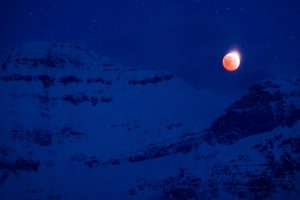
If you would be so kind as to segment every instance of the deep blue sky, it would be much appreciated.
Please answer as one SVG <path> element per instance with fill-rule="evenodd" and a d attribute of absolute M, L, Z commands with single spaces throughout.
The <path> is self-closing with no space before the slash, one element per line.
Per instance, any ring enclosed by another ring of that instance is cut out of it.
<path fill-rule="evenodd" d="M 234 94 L 245 93 L 245 89 L 258 80 L 288 75 L 300 75 L 300 0 L 246 0 L 242 1 L 230 0 L 105 0 L 0 0 L 0 20 L 1 30 L 0 49 L 23 42 L 35 40 L 83 43 L 95 50 L 101 55 L 110 57 L 119 63 L 144 69 L 151 69 L 168 70 L 199 88 L 207 89 L 226 94 Z M 222 69 L 221 61 L 224 54 L 233 48 L 237 48 L 242 53 L 242 61 L 240 69 L 234 73 L 229 73 Z"/>

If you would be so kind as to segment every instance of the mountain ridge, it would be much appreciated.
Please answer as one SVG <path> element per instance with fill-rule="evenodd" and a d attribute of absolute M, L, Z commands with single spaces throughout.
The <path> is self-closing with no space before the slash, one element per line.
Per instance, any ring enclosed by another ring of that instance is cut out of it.
<path fill-rule="evenodd" d="M 187 84 L 169 72 L 147 71 L 124 67 L 74 44 L 45 42 L 33 42 L 16 47 L 1 54 L 0 58 L 1 74 L 0 78 L 1 110 L 0 133 L 2 137 L 0 144 L 0 194 L 5 199 L 159 199 L 278 199 L 289 197 L 296 199 L 299 193 L 300 147 L 298 134 L 300 114 L 300 77 L 295 77 L 263 81 L 256 84 L 240 99 L 230 104 L 221 104 L 217 96 L 205 94 Z"/>

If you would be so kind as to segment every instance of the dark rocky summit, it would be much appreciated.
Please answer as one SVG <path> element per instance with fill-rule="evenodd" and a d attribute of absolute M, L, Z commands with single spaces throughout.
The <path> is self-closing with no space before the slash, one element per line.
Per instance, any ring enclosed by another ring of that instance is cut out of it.
<path fill-rule="evenodd" d="M 245 137 L 260 134 L 271 131 L 279 127 L 292 127 L 300 118 L 300 108 L 296 106 L 296 103 L 300 102 L 300 78 L 287 78 L 280 81 L 282 82 L 270 81 L 266 81 L 252 86 L 247 94 L 228 108 L 223 115 L 218 118 L 207 131 L 204 140 L 211 144 L 215 144 L 222 143 L 231 144 Z"/>

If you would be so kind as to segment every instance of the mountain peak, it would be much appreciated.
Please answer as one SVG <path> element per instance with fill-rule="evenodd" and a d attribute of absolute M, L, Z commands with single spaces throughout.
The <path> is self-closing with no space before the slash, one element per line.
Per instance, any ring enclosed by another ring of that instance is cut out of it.
<path fill-rule="evenodd" d="M 112 63 L 107 57 L 101 57 L 91 50 L 80 44 L 67 43 L 53 42 L 43 42 L 38 41 L 34 42 L 28 42 L 8 49 L 0 55 L 2 60 L 4 61 L 1 67 L 3 71 L 12 67 L 15 68 L 19 66 L 26 65 L 32 68 L 36 68 L 41 66 L 45 66 L 50 68 L 54 68 L 58 69 L 66 67 L 77 68 L 81 68 L 84 66 L 99 66 L 103 68 L 110 67 L 114 67 L 117 65 Z"/>
<path fill-rule="evenodd" d="M 286 77 L 284 78 L 262 81 L 252 86 L 247 94 L 243 96 L 237 101 L 227 108 L 224 114 L 219 117 L 211 126 L 204 137 L 207 142 L 211 143 L 224 143 L 231 144 L 242 138 L 271 131 L 278 127 L 292 127 L 300 118 L 300 79 L 296 77 Z"/>

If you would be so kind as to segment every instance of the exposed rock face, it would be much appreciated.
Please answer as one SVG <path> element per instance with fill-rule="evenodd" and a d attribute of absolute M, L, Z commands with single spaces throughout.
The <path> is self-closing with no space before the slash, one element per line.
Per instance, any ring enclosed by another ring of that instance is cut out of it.
<path fill-rule="evenodd" d="M 299 105 L 300 99 L 300 78 L 285 78 L 287 79 L 268 81 L 259 83 L 251 87 L 249 93 L 233 104 L 227 109 L 225 113 L 216 120 L 208 130 L 204 140 L 210 143 L 210 144 L 221 143 L 231 144 L 242 138 L 267 132 L 271 131 L 279 127 L 292 127 L 300 118 L 300 109 Z"/>
<path fill-rule="evenodd" d="M 1 112 L 0 129 L 1 138 L 0 145 L 1 152 L 0 161 L 0 182 L 5 187 L 11 180 L 22 181 L 26 173 L 31 173 L 32 180 L 27 179 L 23 181 L 29 186 L 35 181 L 39 182 L 40 173 L 50 179 L 54 169 L 63 172 L 58 176 L 64 176 L 69 172 L 59 169 L 59 165 L 66 166 L 70 164 L 83 169 L 88 168 L 100 167 L 108 160 L 113 166 L 117 166 L 124 161 L 112 158 L 121 154 L 125 154 L 149 145 L 175 139 L 190 128 L 190 125 L 197 122 L 197 118 L 190 119 L 185 116 L 201 113 L 202 107 L 197 105 L 201 96 L 197 90 L 180 80 L 171 73 L 155 71 L 143 71 L 132 68 L 126 68 L 79 45 L 63 43 L 33 42 L 14 47 L 0 53 L 0 89 L 1 101 L 0 108 Z M 24 194 L 24 198 L 43 198 L 54 197 L 64 198 L 58 193 L 45 194 L 49 187 L 46 183 L 41 189 L 29 188 L 30 194 Z M 9 199 L 15 198 L 12 191 L 1 189 L 6 191 L 4 198 Z M 77 166 L 78 161 L 85 164 Z M 65 184 L 69 181 L 67 177 Z M 127 190 L 125 186 L 122 190 Z"/>
<path fill-rule="evenodd" d="M 239 100 L 235 102 L 226 109 L 225 113 L 215 120 L 207 130 L 199 133 L 190 133 L 186 136 L 182 137 L 176 142 L 156 145 L 152 145 L 147 148 L 136 153 L 128 157 L 128 162 L 137 162 L 154 159 L 173 154 L 190 152 L 198 147 L 202 142 L 210 144 L 232 144 L 242 139 L 250 136 L 262 134 L 273 130 L 280 127 L 293 127 L 300 118 L 300 78 L 293 77 L 295 78 L 286 78 L 278 80 L 264 81 L 256 84 L 250 88 L 248 93 Z"/>

